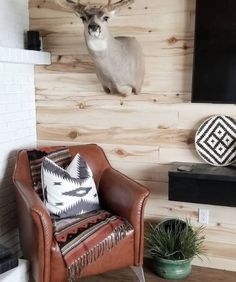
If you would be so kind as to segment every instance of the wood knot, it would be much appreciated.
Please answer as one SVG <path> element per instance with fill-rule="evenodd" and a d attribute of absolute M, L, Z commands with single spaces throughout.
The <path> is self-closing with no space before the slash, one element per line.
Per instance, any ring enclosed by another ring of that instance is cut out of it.
<path fill-rule="evenodd" d="M 76 139 L 78 136 L 78 132 L 76 131 L 71 131 L 68 135 L 70 139 Z"/>
<path fill-rule="evenodd" d="M 158 129 L 165 129 L 163 130 L 168 129 L 168 127 L 164 125 L 160 125 L 159 124 Z"/>
<path fill-rule="evenodd" d="M 179 40 L 175 37 L 173 36 L 171 37 L 167 40 L 170 45 L 174 44 Z"/>
<path fill-rule="evenodd" d="M 189 139 L 188 137 L 186 143 L 189 145 L 194 144 L 195 140 L 195 137 L 194 136 L 190 136 Z"/>
<path fill-rule="evenodd" d="M 124 155 L 124 154 L 123 150 L 119 149 L 117 149 L 116 152 L 118 155 Z"/>
<path fill-rule="evenodd" d="M 85 105 L 82 101 L 80 104 L 79 102 L 79 106 L 78 104 L 79 109 L 85 109 Z"/>
<path fill-rule="evenodd" d="M 120 157 L 124 158 L 130 156 L 130 154 L 122 149 L 118 148 L 114 150 L 115 154 Z"/>
<path fill-rule="evenodd" d="M 184 44 L 182 48 L 184 49 L 182 50 L 187 50 L 189 48 L 187 44 Z"/>

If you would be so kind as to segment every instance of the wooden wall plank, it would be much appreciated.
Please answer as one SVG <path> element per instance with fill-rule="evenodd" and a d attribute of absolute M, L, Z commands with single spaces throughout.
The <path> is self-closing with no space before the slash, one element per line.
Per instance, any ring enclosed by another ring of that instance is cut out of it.
<path fill-rule="evenodd" d="M 96 75 L 92 73 L 70 73 L 70 76 L 68 77 L 63 73 L 43 74 L 41 73 L 36 75 L 36 89 L 44 94 L 50 95 L 56 91 L 56 94 L 61 93 L 66 91 L 70 93 L 91 92 L 101 92 L 102 88 L 100 84 L 97 79 Z M 189 92 L 190 87 L 191 83 L 191 75 L 186 71 L 173 72 L 147 73 L 144 83 L 142 93 L 155 93 L 155 89 L 159 87 L 159 92 L 170 92 L 174 93 L 185 92 Z M 153 89 L 152 91 L 148 91 L 149 88 Z M 173 83 L 169 84 L 170 79 Z M 182 81 L 184 77 L 186 80 Z M 42 88 L 42 84 L 44 85 Z"/>
<path fill-rule="evenodd" d="M 100 100 L 118 100 L 122 103 L 129 101 L 138 101 L 140 102 L 147 101 L 160 104 L 165 103 L 174 104 L 181 103 L 185 101 L 189 101 L 190 97 L 190 92 L 184 92 L 182 91 L 177 93 L 175 92 L 169 92 L 163 91 L 165 92 L 149 93 L 145 93 L 135 96 L 130 96 L 125 98 L 119 97 L 115 97 L 112 95 L 105 95 L 103 91 L 93 92 L 84 92 L 80 93 L 76 92 L 74 93 L 62 92 L 64 93 L 52 92 L 47 94 L 42 92 L 45 90 L 37 89 L 36 99 L 37 103 L 39 101 L 67 101 L 75 100 L 79 101 Z"/>
<path fill-rule="evenodd" d="M 185 11 L 192 13 L 194 13 L 195 7 L 195 1 L 177 0 L 179 1 L 167 0 L 160 0 L 156 1 L 150 1 L 146 2 L 142 1 L 137 1 L 130 7 L 133 9 L 128 9 L 122 10 L 122 13 L 118 14 L 121 16 L 125 15 L 136 16 L 142 14 L 152 15 L 155 14 L 162 15 L 165 13 L 177 13 Z M 56 18 L 61 17 L 62 13 L 70 13 L 66 9 L 59 5 L 58 5 L 57 1 L 53 0 L 46 0 L 48 1 L 40 0 L 30 0 L 29 6 L 30 8 L 30 14 L 31 20 L 35 18 L 43 19 L 48 17 L 52 18 Z M 100 0 L 98 1 L 93 1 L 93 3 L 106 4 L 108 0 Z M 86 3 L 86 0 L 82 0 L 81 3 Z M 48 11 L 48 13 L 44 12 Z"/>
<path fill-rule="evenodd" d="M 106 103 L 101 102 L 101 105 L 98 101 L 94 107 L 89 103 L 84 103 L 78 102 L 72 106 L 71 103 L 64 102 L 64 109 L 62 103 L 52 103 L 48 106 L 44 105 L 42 106 L 38 103 L 37 111 L 38 121 L 40 123 L 55 124 L 62 124 L 70 126 L 85 125 L 89 127 L 105 128 L 110 127 L 131 128 L 150 128 L 162 130 L 163 129 L 169 129 L 174 128 L 178 121 L 178 114 L 176 110 L 167 112 L 163 111 L 161 107 L 156 107 L 156 110 L 151 110 L 151 106 L 144 110 L 138 108 L 131 107 L 116 102 L 117 101 Z M 153 116 L 155 112 L 157 115 L 154 120 Z"/>
<path fill-rule="evenodd" d="M 236 208 L 225 207 L 221 207 L 210 205 L 199 204 L 189 203 L 176 202 L 172 201 L 167 201 L 159 199 L 150 197 L 150 199 L 148 202 L 148 207 L 146 213 L 147 217 L 151 218 L 155 218 L 155 214 L 159 217 L 163 216 L 164 217 L 178 217 L 185 218 L 186 216 L 191 217 L 194 221 L 198 221 L 198 209 L 200 205 L 200 207 L 209 209 L 210 219 L 210 224 L 224 224 L 231 225 L 232 227 L 236 225 L 236 218 L 234 212 Z M 158 210 L 155 208 L 158 207 Z"/>
<path fill-rule="evenodd" d="M 65 125 L 55 124 L 38 124 L 38 138 L 41 140 L 70 141 L 82 143 L 89 142 L 87 143 L 92 143 L 95 141 L 97 143 L 122 144 L 132 145 L 140 145 L 145 144 L 148 140 L 148 145 L 153 146 L 160 146 L 165 145 L 165 146 L 181 148 L 181 147 L 185 147 L 192 142 L 192 131 L 186 130 L 175 130 L 146 128 L 134 127 L 122 128 L 118 125 L 113 127 L 109 127 L 99 128 L 100 124 L 100 120 L 97 120 L 97 126 L 91 127 L 84 127 L 84 122 L 76 122 L 75 126 L 69 124 Z"/>
<path fill-rule="evenodd" d="M 52 55 L 52 65 L 47 65 L 37 66 L 37 73 L 50 74 L 57 73 L 55 74 L 66 73 L 94 73 L 95 69 L 92 60 L 88 54 L 82 55 L 76 55 L 72 56 L 68 55 Z M 146 72 L 149 73 L 159 74 L 161 72 L 181 72 L 187 70 L 192 70 L 192 62 L 193 58 L 192 54 L 183 54 L 181 55 L 172 57 L 168 56 L 164 56 L 146 57 Z"/>

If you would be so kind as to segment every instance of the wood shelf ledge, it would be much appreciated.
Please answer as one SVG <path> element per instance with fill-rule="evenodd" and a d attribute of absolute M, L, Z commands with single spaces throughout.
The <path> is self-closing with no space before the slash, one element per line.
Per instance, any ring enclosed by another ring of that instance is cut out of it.
<path fill-rule="evenodd" d="M 1 47 L 0 45 L 0 62 L 9 63 L 29 64 L 38 65 L 50 65 L 51 63 L 51 55 L 49 52 L 37 51 L 15 48 Z"/>

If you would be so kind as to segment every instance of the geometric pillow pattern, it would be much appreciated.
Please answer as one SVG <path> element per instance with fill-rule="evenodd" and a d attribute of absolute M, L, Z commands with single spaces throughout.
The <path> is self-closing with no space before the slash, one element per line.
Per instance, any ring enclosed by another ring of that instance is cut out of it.
<path fill-rule="evenodd" d="M 217 166 L 224 166 L 232 164 L 236 161 L 236 121 L 234 118 L 227 116 L 213 116 L 202 123 L 202 124 L 197 131 L 195 138 L 195 146 L 198 153 L 202 159 L 211 164 Z"/>
<path fill-rule="evenodd" d="M 53 218 L 64 218 L 71 217 L 95 210 L 100 209 L 99 201 L 97 191 L 91 170 L 85 160 L 78 154 L 77 154 L 67 168 L 65 169 L 61 167 L 51 160 L 45 157 L 42 163 L 41 173 L 44 203 L 50 212 Z"/>

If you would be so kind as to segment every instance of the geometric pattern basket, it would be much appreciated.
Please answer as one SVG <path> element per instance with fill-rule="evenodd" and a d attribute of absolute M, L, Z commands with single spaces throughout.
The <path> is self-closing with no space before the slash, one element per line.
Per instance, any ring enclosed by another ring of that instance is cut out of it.
<path fill-rule="evenodd" d="M 236 161 L 236 121 L 234 118 L 227 116 L 213 116 L 203 122 L 197 131 L 195 137 L 195 146 L 198 153 L 201 158 L 208 163 L 215 166 L 226 166 L 232 164 Z"/>

